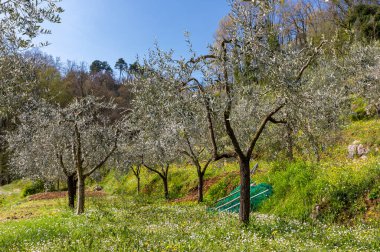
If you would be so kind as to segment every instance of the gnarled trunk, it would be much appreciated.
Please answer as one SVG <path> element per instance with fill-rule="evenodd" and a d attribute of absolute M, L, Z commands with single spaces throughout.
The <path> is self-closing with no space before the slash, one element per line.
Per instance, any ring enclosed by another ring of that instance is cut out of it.
<path fill-rule="evenodd" d="M 71 175 L 67 176 L 68 195 L 68 204 L 70 208 L 74 209 L 75 199 L 77 187 L 77 180 L 74 174 Z"/>
<path fill-rule="evenodd" d="M 240 181 L 241 185 L 240 194 L 240 205 L 239 218 L 242 223 L 247 224 L 249 223 L 250 205 L 250 169 L 249 164 L 250 164 L 249 160 L 239 160 L 240 172 Z"/>

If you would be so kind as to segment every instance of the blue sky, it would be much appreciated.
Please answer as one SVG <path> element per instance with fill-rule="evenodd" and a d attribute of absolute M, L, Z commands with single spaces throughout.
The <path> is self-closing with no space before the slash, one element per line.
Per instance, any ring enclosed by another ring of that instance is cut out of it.
<path fill-rule="evenodd" d="M 63 61 L 72 60 L 79 62 L 84 61 L 90 64 L 94 59 L 105 60 L 113 67 L 117 59 L 121 57 L 131 64 L 136 58 L 136 54 L 143 57 L 147 50 L 152 47 L 156 40 L 163 49 L 174 49 L 177 55 L 185 55 L 187 51 L 184 35 L 186 31 L 190 32 L 191 39 L 195 50 L 199 53 L 207 53 L 207 45 L 211 43 L 220 19 L 228 13 L 229 7 L 227 0 L 93 0 L 62 0 L 61 5 L 66 11 L 61 15 L 62 23 L 47 26 L 52 30 L 52 35 L 44 36 L 42 40 L 47 40 L 51 43 L 48 47 L 42 48 L 42 51 L 59 58 Z"/>

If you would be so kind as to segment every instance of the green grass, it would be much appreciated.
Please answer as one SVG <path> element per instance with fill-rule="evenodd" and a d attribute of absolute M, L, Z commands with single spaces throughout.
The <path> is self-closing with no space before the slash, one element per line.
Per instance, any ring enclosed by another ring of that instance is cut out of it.
<path fill-rule="evenodd" d="M 168 176 L 169 180 L 169 190 L 170 198 L 174 199 L 186 196 L 190 191 L 197 188 L 198 180 L 197 173 L 195 167 L 191 165 L 185 165 L 181 166 L 175 165 L 171 165 Z M 125 175 L 112 171 L 107 176 L 101 183 L 105 190 L 111 193 L 120 194 L 137 195 L 137 181 L 132 172 Z M 164 195 L 162 181 L 158 175 L 143 168 L 141 172 L 141 191 L 143 195 L 159 198 Z M 209 166 L 205 175 L 205 180 L 225 175 L 229 173 L 238 171 L 238 165 L 234 162 L 229 163 L 227 162 L 216 162 Z"/>
<path fill-rule="evenodd" d="M 284 216 L 306 221 L 310 219 L 310 216 L 317 205 L 319 206 L 318 219 L 327 223 L 335 222 L 342 223 L 363 222 L 361 221 L 372 222 L 379 221 L 378 217 L 372 219 L 366 217 L 369 192 L 373 191 L 373 198 L 377 195 L 378 182 L 380 177 L 380 159 L 374 157 L 364 162 L 362 160 L 360 164 L 352 163 L 326 163 L 316 164 L 301 162 L 274 164 L 270 171 L 257 178 L 258 180 L 272 184 L 274 189 L 274 193 L 259 209 L 260 212 Z"/>
<path fill-rule="evenodd" d="M 252 216 L 250 226 L 244 227 L 239 225 L 237 214 L 208 213 L 204 206 L 192 204 L 183 204 L 153 203 L 129 197 L 118 197 L 105 198 L 88 200 L 89 207 L 84 215 L 77 216 L 65 209 L 52 216 L 46 215 L 39 217 L 4 222 L 0 223 L 0 246 L 3 251 L 267 251 L 271 250 L 282 251 L 296 250 L 301 251 L 319 251 L 324 250 L 347 251 L 375 251 L 380 249 L 379 229 L 363 225 L 359 225 L 351 227 L 316 223 L 305 223 L 275 216 L 257 213 Z"/>
<path fill-rule="evenodd" d="M 24 188 L 30 186 L 31 182 L 19 181 L 0 188 L 0 251 L 258 251 L 380 251 L 380 156 L 376 149 L 380 144 L 380 120 L 356 121 L 343 130 L 340 139 L 319 164 L 301 161 L 287 162 L 271 162 L 259 161 L 259 169 L 253 178 L 257 183 L 264 182 L 271 184 L 275 193 L 252 214 L 251 223 L 246 227 L 240 226 L 237 214 L 211 213 L 206 211 L 207 207 L 213 204 L 215 200 L 228 194 L 239 182 L 238 166 L 236 162 L 219 162 L 212 164 L 206 172 L 205 179 L 214 181 L 205 194 L 205 203 L 199 205 L 193 202 L 179 203 L 168 202 L 163 199 L 163 188 L 161 178 L 143 168 L 141 176 L 142 193 L 136 196 L 137 182 L 132 173 L 125 175 L 113 171 L 100 183 L 109 196 L 102 198 L 86 198 L 86 213 L 78 217 L 66 206 L 66 199 L 31 201 L 21 195 Z M 195 168 L 190 165 L 172 166 L 169 175 L 169 189 L 171 199 L 181 198 L 195 191 L 198 181 Z M 347 145 L 356 140 L 371 148 L 371 152 L 365 160 L 357 158 L 352 160 L 347 158 Z M 310 217 L 317 204 L 320 211 L 315 220 Z"/>
<path fill-rule="evenodd" d="M 16 203 L 17 203 L 23 200 L 25 198 L 22 196 L 22 192 L 24 188 L 32 184 L 32 182 L 27 180 L 17 180 L 10 184 L 6 185 L 0 187 L 0 208 L 9 208 Z M 0 212 L 1 216 L 2 212 Z"/>
<path fill-rule="evenodd" d="M 357 121 L 352 123 L 344 128 L 340 133 L 339 138 L 335 145 L 329 148 L 325 153 L 325 161 L 331 161 L 338 160 L 343 161 L 347 160 L 348 154 L 347 147 L 355 141 L 357 141 L 365 146 L 370 148 L 370 152 L 368 156 L 376 156 L 380 155 L 380 119 L 375 119 L 371 120 L 367 120 Z"/>
<path fill-rule="evenodd" d="M 344 129 L 342 133 L 342 137 L 345 141 L 346 143 L 350 143 L 356 140 L 360 141 L 361 143 L 366 144 L 370 146 L 380 146 L 380 119 L 374 119 L 376 120 L 359 121 L 351 124 Z"/>

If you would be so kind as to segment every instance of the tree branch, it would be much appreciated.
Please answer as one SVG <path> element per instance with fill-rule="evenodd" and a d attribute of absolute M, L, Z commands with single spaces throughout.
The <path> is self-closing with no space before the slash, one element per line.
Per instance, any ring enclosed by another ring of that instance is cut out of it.
<path fill-rule="evenodd" d="M 63 157 L 62 154 L 57 154 L 57 158 L 59 159 L 59 163 L 63 171 L 66 176 L 69 176 L 69 174 L 65 166 L 63 161 Z"/>
<path fill-rule="evenodd" d="M 162 178 L 164 179 L 165 177 L 164 176 L 165 174 L 160 172 L 160 171 L 149 166 L 144 163 L 142 164 L 149 170 L 156 173 Z"/>
<path fill-rule="evenodd" d="M 235 157 L 237 155 L 225 154 L 219 155 L 217 146 L 213 122 L 212 117 L 212 112 L 210 102 L 206 95 L 205 96 L 205 91 L 203 87 L 200 83 L 196 78 L 191 78 L 186 82 L 186 86 L 189 82 L 194 81 L 202 95 L 204 104 L 206 111 L 206 117 L 208 125 L 209 136 L 213 147 L 213 156 L 215 161 L 225 158 Z"/>
<path fill-rule="evenodd" d="M 227 60 L 227 56 L 226 41 L 222 41 L 223 53 L 223 71 L 225 86 L 225 90 L 227 97 L 227 104 L 226 108 L 224 112 L 224 122 L 226 129 L 228 135 L 234 147 L 234 149 L 239 158 L 244 159 L 244 154 L 240 146 L 234 131 L 230 122 L 230 115 L 232 107 L 232 103 L 231 88 L 228 79 L 228 73 L 226 64 Z"/>
<path fill-rule="evenodd" d="M 116 133 L 115 140 L 113 147 L 101 162 L 100 162 L 95 166 L 88 172 L 85 174 L 83 175 L 86 177 L 90 176 L 90 175 L 102 166 L 104 165 L 114 152 L 117 148 L 117 144 L 118 134 L 119 133 L 117 129 Z"/>
<path fill-rule="evenodd" d="M 187 63 L 191 63 L 195 64 L 200 62 L 201 61 L 208 59 L 214 59 L 218 58 L 214 55 L 210 54 L 208 55 L 204 55 L 200 56 L 197 58 L 192 58 L 186 63 L 189 64 Z"/>
<path fill-rule="evenodd" d="M 275 124 L 287 124 L 287 121 L 283 120 L 277 120 L 272 117 L 271 118 L 270 116 L 269 121 Z"/>
<path fill-rule="evenodd" d="M 296 82 L 297 82 L 301 79 L 304 72 L 309 66 L 310 65 L 312 61 L 316 56 L 319 52 L 319 50 L 326 42 L 324 39 L 314 50 L 314 52 L 309 58 L 305 64 L 303 65 L 298 74 L 296 78 Z"/>
<path fill-rule="evenodd" d="M 286 104 L 282 104 L 268 114 L 266 116 L 262 121 L 252 140 L 249 148 L 246 155 L 247 158 L 250 159 L 252 155 L 253 150 L 257 142 L 265 127 L 268 121 L 275 120 L 271 117 L 275 114 L 282 109 L 285 105 Z"/>
<path fill-rule="evenodd" d="M 201 171 L 201 174 L 204 175 L 206 170 L 210 164 L 213 160 L 213 158 L 210 158 L 210 160 L 209 158 Z"/>

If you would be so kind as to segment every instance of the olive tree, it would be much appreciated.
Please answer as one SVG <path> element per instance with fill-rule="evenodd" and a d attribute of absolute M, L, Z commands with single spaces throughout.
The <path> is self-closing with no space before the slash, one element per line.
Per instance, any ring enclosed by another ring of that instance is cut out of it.
<path fill-rule="evenodd" d="M 201 93 L 208 98 L 205 108 L 208 114 L 218 112 L 217 120 L 222 122 L 224 126 L 223 131 L 228 137 L 233 147 L 232 153 L 219 152 L 216 143 L 218 139 L 213 131 L 214 125 L 212 118 L 208 121 L 210 137 L 213 147 L 215 159 L 223 155 L 237 157 L 240 167 L 241 194 L 240 203 L 240 220 L 245 223 L 249 222 L 250 200 L 250 161 L 259 140 L 270 123 L 277 124 L 286 124 L 290 121 L 295 124 L 304 132 L 317 131 L 321 128 L 326 129 L 337 127 L 342 111 L 353 89 L 343 84 L 355 73 L 361 75 L 358 71 L 359 64 L 352 65 L 351 69 L 358 68 L 352 73 L 347 68 L 347 64 L 355 56 L 349 52 L 342 56 L 332 50 L 328 41 L 322 40 L 315 44 L 300 47 L 292 43 L 281 45 L 272 42 L 281 31 L 267 25 L 267 17 L 272 10 L 270 4 L 264 3 L 243 4 L 235 0 L 230 15 L 232 23 L 230 28 L 231 39 L 219 41 L 218 45 L 213 47 L 209 55 L 203 55 L 189 61 L 194 64 L 205 64 L 203 83 L 192 79 L 191 84 L 197 85 Z M 377 57 L 368 53 L 362 53 L 361 58 Z M 361 61 L 364 68 L 370 66 L 368 61 Z M 307 134 L 310 140 L 313 140 L 311 134 Z M 375 86 L 379 83 L 372 82 L 371 86 Z"/>
<path fill-rule="evenodd" d="M 145 60 L 142 73 L 137 75 L 133 83 L 133 87 L 134 97 L 132 103 L 133 108 L 131 114 L 133 125 L 133 130 L 136 132 L 134 141 L 138 147 L 134 149 L 141 153 L 136 153 L 136 156 L 141 155 L 143 166 L 149 170 L 159 175 L 163 182 L 165 198 L 169 199 L 168 182 L 168 175 L 170 166 L 179 158 L 178 145 L 176 136 L 179 126 L 172 120 L 178 104 L 178 100 L 176 99 L 177 89 L 176 75 L 179 71 L 171 66 L 169 66 L 172 52 L 166 53 L 157 48 L 150 51 L 150 57 Z"/>
<path fill-rule="evenodd" d="M 319 52 L 323 44 L 312 50 L 304 49 L 300 51 L 290 45 L 283 48 L 276 47 L 271 44 L 271 37 L 275 36 L 273 29 L 268 29 L 266 22 L 266 17 L 271 11 L 270 6 L 258 4 L 243 4 L 235 0 L 230 14 L 232 25 L 228 28 L 231 40 L 222 40 L 211 50 L 210 54 L 197 57 L 190 60 L 188 64 L 204 64 L 203 71 L 203 83 L 193 78 L 188 83 L 197 86 L 205 102 L 210 141 L 213 148 L 213 156 L 215 160 L 222 158 L 232 157 L 237 158 L 240 168 L 241 195 L 240 200 L 240 220 L 245 223 L 249 222 L 250 202 L 250 162 L 257 143 L 269 123 L 285 123 L 282 111 L 294 96 L 290 95 L 292 90 L 301 84 L 304 73 Z M 228 137 L 233 150 L 223 153 L 218 146 L 219 139 L 216 134 L 218 122 L 224 126 L 218 130 Z"/>
<path fill-rule="evenodd" d="M 164 194 L 165 199 L 169 199 L 169 190 L 168 183 L 170 167 L 178 160 L 177 144 L 172 132 L 166 128 L 166 123 L 155 121 L 150 117 L 150 121 L 143 126 L 139 123 L 139 132 L 134 135 L 134 144 L 131 145 L 130 151 L 125 157 L 127 157 L 131 169 L 137 180 L 138 184 L 137 189 L 139 194 L 140 188 L 140 176 L 141 168 L 144 167 L 149 171 L 158 175 L 162 181 Z M 156 122 L 155 126 L 153 126 L 154 122 Z M 145 116 L 140 114 L 141 117 Z M 144 120 L 140 121 L 144 123 Z"/>
<path fill-rule="evenodd" d="M 13 151 L 13 163 L 22 173 L 52 177 L 66 175 L 69 189 L 69 203 L 72 207 L 73 189 L 77 180 L 77 190 L 78 194 L 77 203 L 77 214 L 84 213 L 85 193 L 85 179 L 105 164 L 117 148 L 117 122 L 111 122 L 109 119 L 110 110 L 114 109 L 114 105 L 108 102 L 104 102 L 97 98 L 90 96 L 83 98 L 77 99 L 64 108 L 53 106 L 46 103 L 37 105 L 37 108 L 21 116 L 20 124 L 17 131 L 9 133 L 8 140 Z"/>
<path fill-rule="evenodd" d="M 166 53 L 158 49 L 150 53 L 148 58 L 144 63 L 146 70 L 137 82 L 140 89 L 135 92 L 136 96 L 134 108 L 142 112 L 141 123 L 150 128 L 148 132 L 160 129 L 154 136 L 158 135 L 177 138 L 176 149 L 181 150 L 181 136 L 188 148 L 186 155 L 192 157 L 191 151 L 196 147 L 201 149 L 205 142 L 213 161 L 225 158 L 235 158 L 239 161 L 241 190 L 240 195 L 240 220 L 244 223 L 249 223 L 250 203 L 250 164 L 259 141 L 265 134 L 269 125 L 290 125 L 304 134 L 315 150 L 317 156 L 319 151 L 315 133 L 321 128 L 325 130 L 338 127 L 343 106 L 347 105 L 347 100 L 353 89 L 344 84 L 352 73 L 347 68 L 347 63 L 352 55 L 348 54 L 343 56 L 336 52 L 329 42 L 323 39 L 314 44 L 306 44 L 301 47 L 294 43 L 282 44 L 274 42 L 282 33 L 275 25 L 267 25 L 267 18 L 273 10 L 272 3 L 260 1 L 249 3 L 238 1 L 232 1 L 232 9 L 229 15 L 228 39 L 224 38 L 216 42 L 207 55 L 194 55 L 188 60 L 182 59 L 174 60 L 172 52 Z M 206 142 L 188 141 L 190 136 L 196 139 L 192 126 L 205 122 L 208 138 Z M 189 106 L 183 106 L 188 96 L 195 98 L 189 104 L 201 105 L 202 109 L 186 110 Z"/>
<path fill-rule="evenodd" d="M 124 127 L 121 127 L 121 129 L 118 142 L 119 142 L 118 147 L 113 156 L 111 161 L 118 172 L 125 174 L 131 172 L 132 172 L 135 177 L 137 181 L 137 194 L 141 193 L 140 192 L 141 186 L 141 172 L 143 165 L 143 145 L 139 143 L 138 133 L 136 136 L 136 132 L 130 132 L 132 127 L 129 121 L 129 115 L 124 115 L 123 119 L 121 123 Z"/>
<path fill-rule="evenodd" d="M 28 59 L 22 56 L 21 52 L 32 47 L 36 46 L 33 40 L 41 34 L 50 34 L 50 30 L 43 28 L 43 23 L 47 22 L 56 23 L 60 22 L 59 14 L 64 10 L 58 6 L 59 0 L 47 0 L 27 1 L 9 0 L 0 2 L 0 26 L 1 30 L 0 39 L 0 105 L 1 103 L 0 112 L 3 116 L 9 113 L 12 109 L 16 108 L 25 97 L 25 92 L 29 92 L 35 81 L 35 76 L 33 76 L 33 68 Z M 45 42 L 40 45 L 48 45 Z"/>
<path fill-rule="evenodd" d="M 329 104 L 333 101 L 339 102 L 338 98 L 342 92 L 337 82 L 332 78 L 321 78 L 322 82 L 316 86 L 310 74 L 312 66 L 317 63 L 318 58 L 325 54 L 324 47 L 327 42 L 323 40 L 315 45 L 308 45 L 301 48 L 294 44 L 280 45 L 273 42 L 279 31 L 267 25 L 267 17 L 272 10 L 270 4 L 260 2 L 256 3 L 243 4 L 239 1 L 233 1 L 232 6 L 229 29 L 230 39 L 218 41 L 211 49 L 208 55 L 194 56 L 188 60 L 173 60 L 171 54 L 157 53 L 158 57 L 151 54 L 151 63 L 148 67 L 161 74 L 155 78 L 156 82 L 150 86 L 161 85 L 157 90 L 150 90 L 149 94 L 156 92 L 171 94 L 163 96 L 157 96 L 150 105 L 160 107 L 153 113 L 158 113 L 164 109 L 172 112 L 162 118 L 175 117 L 177 104 L 181 102 L 183 90 L 187 90 L 199 99 L 199 103 L 203 106 L 204 119 L 207 126 L 209 146 L 213 161 L 225 158 L 235 158 L 239 161 L 241 190 L 240 195 L 240 220 L 245 223 L 249 223 L 250 201 L 250 163 L 259 140 L 269 124 L 286 124 L 288 118 L 297 118 L 295 112 L 304 111 L 302 119 L 319 115 L 319 111 L 311 109 L 324 97 L 329 97 L 324 103 Z M 331 115 L 332 111 L 327 109 L 332 106 L 318 106 L 318 109 L 327 111 L 322 115 Z M 153 81 L 150 75 L 144 81 Z M 331 97 L 326 90 L 333 91 Z M 181 114 L 190 118 L 191 114 Z M 228 143 L 223 143 L 227 137 Z M 168 86 L 163 88 L 163 83 Z M 292 109 L 298 106 L 297 110 Z"/>
<path fill-rule="evenodd" d="M 70 137 L 65 129 L 60 124 L 54 123 L 60 120 L 59 108 L 43 101 L 35 103 L 26 111 L 19 116 L 19 125 L 17 129 L 8 133 L 7 140 L 13 153 L 10 165 L 14 167 L 17 174 L 22 177 L 28 177 L 34 179 L 42 179 L 46 181 L 53 181 L 65 177 L 68 188 L 68 203 L 69 207 L 74 208 L 74 203 L 76 192 L 76 187 L 77 179 L 75 167 L 66 164 L 70 161 L 71 151 L 69 147 Z"/>
<path fill-rule="evenodd" d="M 203 108 L 204 102 L 198 98 L 199 94 L 196 90 L 187 87 L 187 83 L 193 73 L 199 70 L 198 66 L 191 67 L 185 59 L 173 60 L 173 51 L 165 52 L 156 46 L 156 48 L 150 51 L 149 56 L 144 62 L 141 74 L 136 75 L 134 83 L 134 88 L 133 113 L 136 118 L 140 126 L 135 129 L 145 136 L 136 142 L 143 144 L 152 144 L 151 140 L 156 141 L 156 148 L 144 148 L 150 150 L 162 151 L 157 158 L 162 157 L 168 160 L 180 159 L 185 156 L 193 165 L 196 169 L 198 177 L 198 201 L 203 202 L 203 192 L 204 176 L 206 171 L 213 159 L 210 150 L 209 140 L 204 137 L 207 132 L 206 114 Z M 166 169 L 162 169 L 161 176 L 165 182 Z M 168 152 L 166 148 L 170 148 L 170 158 L 163 154 Z M 133 148 L 141 153 L 145 153 L 141 148 Z M 165 142 L 165 150 L 159 147 L 157 147 Z M 145 163 L 148 169 L 152 170 L 150 166 Z"/>
<path fill-rule="evenodd" d="M 7 175 L 7 160 L 7 143 L 2 139 L 5 133 L 6 128 L 10 129 L 13 124 L 10 119 L 14 116 L 18 109 L 23 106 L 25 101 L 29 98 L 36 83 L 37 78 L 32 60 L 22 55 L 23 51 L 35 46 L 34 39 L 40 35 L 49 33 L 51 32 L 43 27 L 47 22 L 56 23 L 60 22 L 59 14 L 64 10 L 58 6 L 59 0 L 44 0 L 30 1 L 9 0 L 5 1 L 0 1 L 0 77 L 0 174 L 0 183 L 4 178 L 4 169 Z M 48 43 L 41 43 L 42 46 Z"/>

